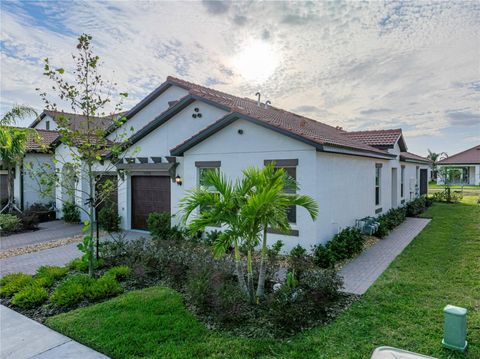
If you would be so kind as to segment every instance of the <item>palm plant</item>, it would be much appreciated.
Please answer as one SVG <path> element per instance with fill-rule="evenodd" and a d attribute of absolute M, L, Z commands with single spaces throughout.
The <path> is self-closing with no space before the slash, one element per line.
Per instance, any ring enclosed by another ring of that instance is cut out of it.
<path fill-rule="evenodd" d="M 305 208 L 313 220 L 317 217 L 318 211 L 318 206 L 314 199 L 305 195 L 301 195 L 296 193 L 299 189 L 298 185 L 294 179 L 290 177 L 283 168 L 276 168 L 274 162 L 261 169 L 252 167 L 243 171 L 245 179 L 249 182 L 253 184 L 253 189 L 245 205 L 242 209 L 241 214 L 250 225 L 251 223 L 250 234 L 256 233 L 257 236 L 252 238 L 258 238 L 258 234 L 262 232 L 261 257 L 256 295 L 257 301 L 264 296 L 266 273 L 267 249 L 267 234 L 269 228 L 283 232 L 287 232 L 291 229 L 288 217 L 288 211 L 293 206 L 299 206 Z M 258 241 L 252 240 L 250 243 L 250 249 L 259 244 Z"/>
<path fill-rule="evenodd" d="M 240 213 L 247 194 L 251 189 L 245 181 L 236 181 L 234 184 L 218 171 L 207 171 L 202 179 L 204 186 L 190 190 L 185 198 L 180 203 L 180 207 L 184 214 L 182 220 L 185 224 L 195 210 L 201 209 L 199 213 L 189 222 L 189 229 L 193 232 L 204 231 L 207 226 L 221 226 L 225 228 L 220 235 L 214 244 L 214 251 L 217 256 L 224 254 L 229 247 L 234 246 L 235 270 L 235 274 L 238 279 L 239 286 L 243 293 L 247 294 L 247 288 L 241 262 L 241 257 L 239 247 L 241 238 L 245 236 L 245 231 Z"/>
<path fill-rule="evenodd" d="M 20 106 L 16 105 L 0 119 L 0 157 L 3 165 L 7 170 L 7 180 L 8 184 L 7 188 L 8 198 L 7 204 L 0 210 L 0 213 L 14 210 L 21 213 L 21 210 L 15 205 L 14 196 L 14 173 L 16 165 L 21 163 L 25 154 L 28 138 L 36 133 L 33 129 L 24 129 L 10 126 L 15 124 L 17 120 L 32 115 L 36 116 L 37 114 L 34 109 L 26 106 Z"/>

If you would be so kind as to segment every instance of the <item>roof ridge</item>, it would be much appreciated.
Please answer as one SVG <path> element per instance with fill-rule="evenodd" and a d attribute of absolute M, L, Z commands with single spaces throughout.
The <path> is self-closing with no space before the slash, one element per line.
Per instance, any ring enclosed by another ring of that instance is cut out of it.
<path fill-rule="evenodd" d="M 445 160 L 449 159 L 454 158 L 466 152 L 468 152 L 475 149 L 476 151 L 477 147 L 480 147 L 480 144 L 479 144 L 463 151 L 457 153 L 441 160 L 439 163 Z"/>
<path fill-rule="evenodd" d="M 402 129 L 400 128 L 396 128 L 394 129 L 386 129 L 370 130 L 352 131 L 346 131 L 347 134 L 354 134 L 363 133 L 380 132 L 398 131 L 402 132 Z"/>

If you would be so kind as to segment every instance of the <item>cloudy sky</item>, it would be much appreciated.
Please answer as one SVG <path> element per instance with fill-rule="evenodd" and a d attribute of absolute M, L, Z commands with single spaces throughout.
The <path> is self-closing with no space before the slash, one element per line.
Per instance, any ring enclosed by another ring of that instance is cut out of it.
<path fill-rule="evenodd" d="M 171 75 L 244 97 L 252 97 L 258 91 L 275 106 L 300 113 L 316 120 L 351 130 L 402 127 L 406 135 L 409 150 L 425 155 L 428 148 L 438 152 L 454 153 L 480 143 L 480 5 L 479 1 L 467 2 L 259 2 L 108 2 L 82 1 L 15 2 L 3 0 L 1 4 L 1 77 L 0 111 L 5 113 L 14 103 L 27 104 L 41 109 L 42 104 L 35 88 L 49 89 L 42 75 L 42 59 L 48 57 L 51 63 L 68 68 L 78 35 L 86 31 L 94 37 L 95 50 L 102 58 L 105 76 L 118 82 L 118 92 L 129 92 L 127 107 L 131 107 Z"/>

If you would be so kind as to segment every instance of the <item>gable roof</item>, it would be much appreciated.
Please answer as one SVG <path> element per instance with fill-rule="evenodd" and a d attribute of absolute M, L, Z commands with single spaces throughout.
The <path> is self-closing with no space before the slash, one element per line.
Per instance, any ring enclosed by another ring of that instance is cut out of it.
<path fill-rule="evenodd" d="M 189 94 L 178 101 L 131 137 L 130 144 L 133 144 L 161 125 L 195 100 L 201 101 L 225 110 L 228 114 L 190 139 L 170 151 L 178 154 L 180 149 L 184 149 L 188 143 L 198 143 L 198 136 L 210 135 L 238 118 L 243 118 L 282 133 L 286 135 L 315 146 L 318 150 L 323 150 L 323 145 L 345 148 L 364 153 L 369 153 L 388 158 L 393 157 L 389 153 L 345 136 L 345 131 L 305 117 L 271 106 L 265 108 L 264 104 L 258 104 L 255 100 L 239 97 L 169 76 L 166 82 L 147 97 L 150 102 L 170 86 L 178 86 L 187 90 Z M 135 106 L 137 113 L 142 102 Z M 130 112 L 125 116 L 128 118 Z"/>
<path fill-rule="evenodd" d="M 451 164 L 460 164 L 464 165 L 471 164 L 480 164 L 480 145 L 476 145 L 476 146 L 461 152 L 453 155 L 442 160 L 437 163 L 438 165 Z"/>
<path fill-rule="evenodd" d="M 38 140 L 33 136 L 28 136 L 27 145 L 27 152 L 31 152 L 42 151 L 44 146 L 50 147 L 55 141 L 59 136 L 59 133 L 56 131 L 44 130 L 40 129 L 36 129 L 38 136 Z"/>
<path fill-rule="evenodd" d="M 384 149 L 389 148 L 393 148 L 397 141 L 399 142 L 400 150 L 406 152 L 407 150 L 406 144 L 403 138 L 402 129 L 389 129 L 387 130 L 378 130 L 356 131 L 346 132 L 345 135 L 350 138 L 364 143 L 374 147 Z"/>
<path fill-rule="evenodd" d="M 63 116 L 70 120 L 71 130 L 78 130 L 82 128 L 86 120 L 86 116 L 79 114 L 71 113 L 60 111 L 44 110 L 32 123 L 29 127 L 34 128 L 44 117 L 48 116 L 55 120 L 57 117 Z M 109 116 L 98 117 L 100 116 L 92 117 L 95 124 L 104 130 L 109 129 L 113 124 L 113 117 L 117 115 L 108 115 Z M 118 114 L 119 115 L 123 114 Z"/>
<path fill-rule="evenodd" d="M 431 160 L 425 157 L 420 156 L 410 152 L 406 152 L 406 151 L 400 153 L 400 161 L 410 162 L 423 163 L 427 164 L 431 164 L 432 162 Z"/>

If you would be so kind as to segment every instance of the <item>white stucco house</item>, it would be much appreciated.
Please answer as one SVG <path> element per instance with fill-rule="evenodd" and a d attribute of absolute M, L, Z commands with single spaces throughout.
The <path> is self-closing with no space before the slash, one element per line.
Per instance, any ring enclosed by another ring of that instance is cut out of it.
<path fill-rule="evenodd" d="M 437 163 L 437 167 L 439 174 L 437 181 L 438 184 L 444 184 L 446 180 L 442 177 L 442 173 L 446 174 L 443 169 L 451 170 L 456 170 L 451 173 L 452 177 L 450 180 L 453 184 L 466 185 L 480 185 L 480 144 L 471 148 L 443 159 Z"/>
<path fill-rule="evenodd" d="M 249 166 L 262 166 L 271 161 L 284 168 L 299 182 L 301 192 L 315 198 L 320 208 L 318 219 L 314 222 L 301 207 L 289 213 L 293 231 L 287 234 L 271 233 L 270 241 L 283 240 L 286 251 L 299 243 L 307 249 L 314 244 L 328 242 L 341 228 L 354 225 L 356 219 L 382 214 L 427 192 L 430 164 L 428 159 L 408 152 L 402 129 L 349 132 L 251 99 L 238 97 L 169 76 L 164 83 L 126 113 L 127 123 L 110 133 L 109 140 L 133 126 L 134 130 L 129 142 L 129 148 L 139 148 L 134 157 L 117 166 L 128 174 L 118 182 L 118 209 L 124 229 L 145 230 L 148 213 L 165 210 L 178 219 L 178 205 L 186 190 L 197 186 L 204 171 L 218 169 L 231 178 L 241 176 L 241 170 Z M 31 125 L 37 129 L 54 128 L 54 118 L 46 114 Z M 57 154 L 68 156 L 61 144 L 56 149 Z M 97 171 L 103 171 L 100 163 Z"/>
<path fill-rule="evenodd" d="M 54 149 L 51 145 L 59 136 L 58 132 L 48 130 L 38 129 L 38 140 L 29 135 L 27 143 L 27 151 L 24 157 L 23 162 L 16 165 L 14 173 L 14 200 L 19 209 L 27 209 L 35 203 L 49 204 L 55 201 L 55 193 L 40 193 L 40 186 L 38 180 L 32 173 L 37 170 L 44 164 L 48 163 L 53 166 Z M 7 199 L 7 185 L 7 170 L 2 167 L 0 158 L 0 199 L 3 201 Z M 26 167 L 30 168 L 34 171 L 25 170 Z"/>

